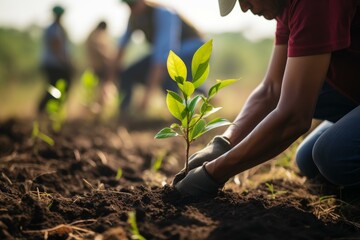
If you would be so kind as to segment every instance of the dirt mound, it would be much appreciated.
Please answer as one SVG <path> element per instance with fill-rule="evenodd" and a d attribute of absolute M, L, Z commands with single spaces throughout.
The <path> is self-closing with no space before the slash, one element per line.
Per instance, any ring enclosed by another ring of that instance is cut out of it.
<path fill-rule="evenodd" d="M 147 239 L 288 239 L 350 239 L 360 238 L 360 202 L 350 202 L 337 195 L 338 191 L 326 192 L 313 182 L 300 183 L 295 181 L 275 180 L 258 181 L 255 188 L 246 188 L 231 181 L 215 198 L 206 200 L 184 198 L 169 185 L 171 178 L 183 165 L 177 161 L 184 158 L 184 147 L 181 139 L 153 140 L 154 133 L 164 126 L 164 123 L 140 123 L 124 126 L 116 124 L 108 125 L 80 122 L 73 122 L 65 124 L 60 134 L 50 133 L 56 145 L 50 146 L 44 142 L 31 139 L 32 123 L 23 121 L 8 121 L 0 125 L 0 239 L 133 239 L 137 227 L 141 235 Z M 159 171 L 151 170 L 154 160 L 160 158 L 164 160 Z M 129 221 L 130 212 L 136 213 L 136 222 Z M 205 141 L 198 144 L 195 148 L 203 146 Z"/>

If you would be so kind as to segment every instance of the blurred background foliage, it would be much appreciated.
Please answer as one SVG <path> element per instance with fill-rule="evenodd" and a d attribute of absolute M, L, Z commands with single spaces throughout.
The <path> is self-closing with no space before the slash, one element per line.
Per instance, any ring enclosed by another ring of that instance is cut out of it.
<path fill-rule="evenodd" d="M 8 28 L 0 28 L 0 120 L 12 117 L 24 117 L 22 118 L 34 117 L 36 106 L 38 102 L 45 90 L 45 79 L 41 72 L 40 65 L 42 30 L 36 26 L 31 26 L 26 31 L 22 31 Z M 226 79 L 230 78 L 241 79 L 237 84 L 226 90 L 228 92 L 219 94 L 219 105 L 224 107 L 226 114 L 232 116 L 236 114 L 251 91 L 261 80 L 265 73 L 273 44 L 273 39 L 264 39 L 256 41 L 251 41 L 246 38 L 240 33 L 207 34 L 207 39 L 213 39 L 213 50 L 211 61 L 210 75 L 208 81 L 215 81 L 215 79 Z M 71 94 L 76 96 L 76 87 L 79 83 L 81 74 L 85 71 L 87 66 L 84 43 L 71 44 L 72 54 L 76 70 L 76 74 L 73 87 Z M 127 64 L 130 64 L 149 50 L 149 47 L 143 41 L 135 40 L 127 52 L 126 59 Z M 75 101 L 77 97 L 73 97 L 68 101 Z M 233 105 L 234 101 L 238 104 L 235 109 Z M 116 41 L 114 38 L 114 45 Z"/>
<path fill-rule="evenodd" d="M 38 61 L 40 50 L 40 43 L 35 35 L 30 34 L 33 31 L 22 32 L 12 29 L 0 29 L 0 78 L 1 84 L 18 79 L 20 79 L 24 82 L 30 81 L 38 75 Z"/>

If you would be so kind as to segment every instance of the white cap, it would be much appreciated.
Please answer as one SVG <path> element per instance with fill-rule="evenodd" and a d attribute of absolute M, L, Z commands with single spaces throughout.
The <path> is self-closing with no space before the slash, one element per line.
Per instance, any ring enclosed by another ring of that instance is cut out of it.
<path fill-rule="evenodd" d="M 229 14 L 232 10 L 234 8 L 235 4 L 238 0 L 218 0 L 219 5 L 220 13 L 221 16 L 225 16 Z"/>

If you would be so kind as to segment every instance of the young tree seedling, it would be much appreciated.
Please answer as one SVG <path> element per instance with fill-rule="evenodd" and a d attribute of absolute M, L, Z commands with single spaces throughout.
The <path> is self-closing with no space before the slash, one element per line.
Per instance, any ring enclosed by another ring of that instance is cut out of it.
<path fill-rule="evenodd" d="M 235 79 L 219 80 L 209 89 L 207 96 L 199 95 L 193 96 L 194 92 L 205 82 L 209 74 L 210 67 L 209 63 L 212 50 L 212 39 L 201 46 L 195 53 L 192 60 L 191 70 L 192 76 L 192 81 L 187 81 L 187 69 L 185 64 L 180 57 L 176 55 L 173 51 L 170 51 L 167 61 L 167 67 L 169 75 L 177 84 L 180 94 L 169 90 L 166 97 L 166 101 L 168 109 L 173 116 L 180 121 L 178 123 L 174 123 L 169 127 L 163 128 L 154 137 L 158 139 L 180 136 L 185 140 L 186 146 L 185 171 L 187 175 L 188 169 L 189 150 L 192 142 L 207 132 L 213 129 L 232 124 L 224 118 L 216 118 L 210 121 L 204 120 L 209 116 L 221 109 L 221 107 L 214 107 L 209 101 L 217 94 L 219 90 L 235 82 Z"/>
<path fill-rule="evenodd" d="M 123 174 L 123 171 L 121 167 L 120 166 L 117 170 L 116 177 L 115 175 L 116 180 L 120 180 Z"/>
<path fill-rule="evenodd" d="M 52 124 L 52 128 L 55 132 L 59 132 L 66 117 L 66 113 L 64 105 L 65 105 L 66 93 L 67 84 L 65 80 L 61 79 L 59 79 L 55 84 L 55 86 L 50 85 L 48 89 L 48 92 L 54 97 L 53 99 L 49 99 L 46 104 L 46 110 L 48 114 Z"/>
<path fill-rule="evenodd" d="M 269 183 L 265 183 L 265 184 L 267 187 L 270 193 L 268 196 L 270 198 L 274 200 L 278 195 L 286 193 L 288 191 L 276 191 L 274 188 L 273 184 Z"/>
<path fill-rule="evenodd" d="M 37 138 L 38 139 L 46 143 L 51 146 L 54 146 L 55 142 L 54 141 L 51 137 L 40 131 L 39 123 L 38 121 L 34 121 L 33 124 L 32 132 L 31 136 L 35 141 L 35 145 L 36 143 Z M 36 144 L 35 147 L 35 152 L 37 152 L 37 149 Z"/>
<path fill-rule="evenodd" d="M 128 223 L 130 224 L 131 228 L 131 230 L 132 234 L 131 239 L 136 240 L 146 240 L 140 233 L 140 232 L 137 225 L 136 218 L 136 213 L 134 211 L 130 211 L 128 214 Z"/>
<path fill-rule="evenodd" d="M 115 115 L 122 100 L 123 96 L 119 94 L 116 87 L 113 83 L 109 81 L 101 82 L 99 78 L 92 70 L 86 69 L 82 75 L 80 79 L 81 85 L 81 89 L 80 93 L 82 105 L 89 109 L 91 113 L 97 115 L 101 120 L 105 121 L 111 119 Z"/>
<path fill-rule="evenodd" d="M 156 172 L 161 168 L 164 158 L 166 154 L 166 151 L 162 151 L 160 152 L 152 158 L 151 165 L 151 171 Z"/>
<path fill-rule="evenodd" d="M 90 107 L 97 99 L 97 91 L 99 84 L 99 80 L 97 76 L 90 70 L 85 70 L 81 77 L 82 95 L 82 99 L 83 103 L 85 106 Z"/>

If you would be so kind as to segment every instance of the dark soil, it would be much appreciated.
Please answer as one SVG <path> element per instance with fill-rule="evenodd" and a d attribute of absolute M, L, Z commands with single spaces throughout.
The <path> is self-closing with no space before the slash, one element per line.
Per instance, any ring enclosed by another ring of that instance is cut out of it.
<path fill-rule="evenodd" d="M 44 142 L 31 139 L 32 121 L 7 121 L 0 124 L 0 239 L 132 239 L 132 228 L 128 221 L 129 212 L 135 211 L 137 226 L 141 235 L 147 239 L 189 239 L 193 240 L 214 239 L 360 239 L 360 204 L 351 195 L 356 191 L 341 191 L 321 187 L 317 182 L 302 182 L 279 180 L 265 181 L 273 185 L 277 193 L 272 194 L 264 182 L 259 181 L 253 189 L 230 183 L 213 199 L 206 200 L 183 198 L 170 186 L 171 178 L 183 165 L 177 161 L 184 158 L 184 147 L 180 137 L 166 140 L 153 140 L 154 134 L 168 123 L 154 122 L 133 123 L 126 125 L 119 124 L 112 126 L 82 122 L 73 122 L 65 124 L 60 134 L 49 134 L 55 139 L 55 146 L 51 147 Z M 151 171 L 152 161 L 164 155 L 160 171 Z M 205 139 L 195 145 L 194 150 L 206 143 Z M 122 169 L 122 178 L 116 178 L 118 169 Z"/>

